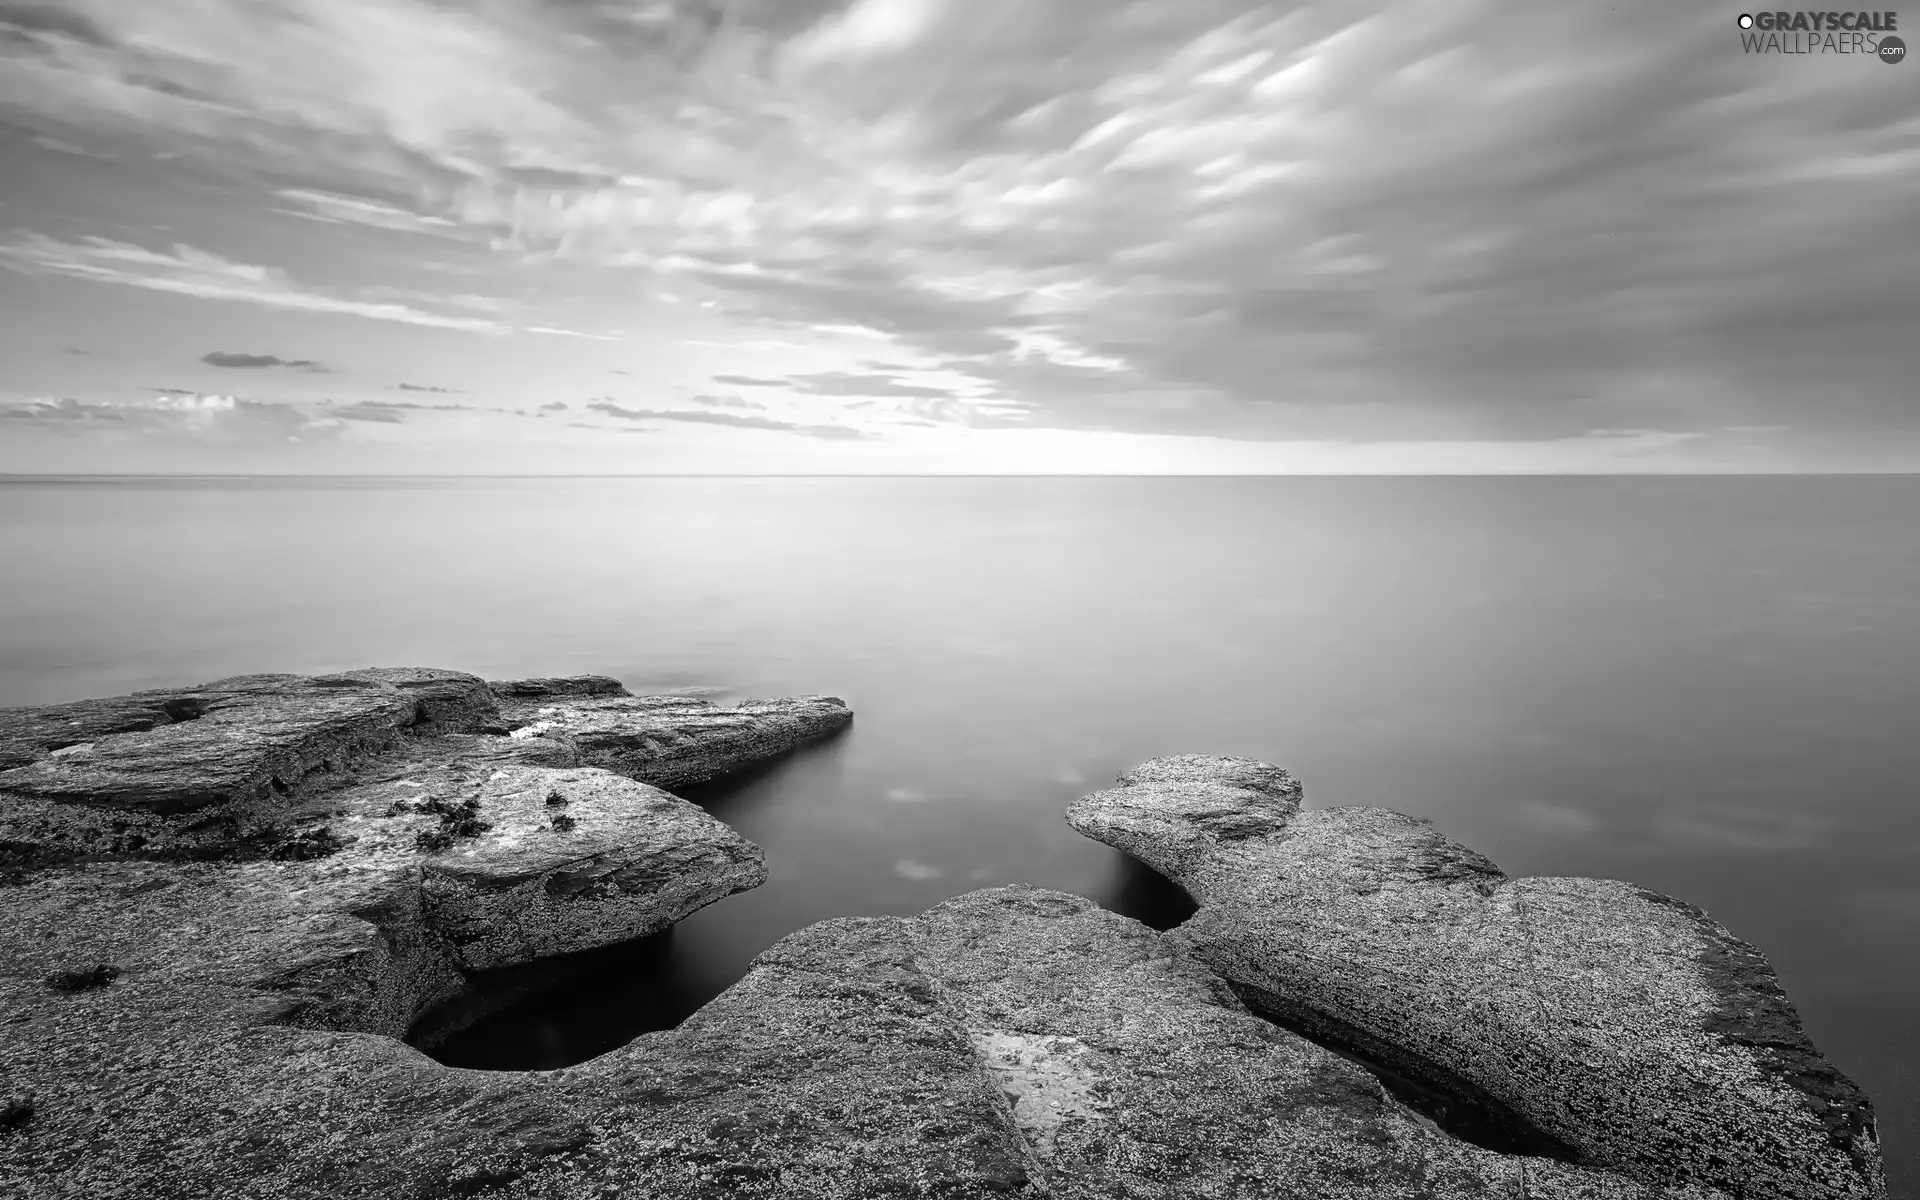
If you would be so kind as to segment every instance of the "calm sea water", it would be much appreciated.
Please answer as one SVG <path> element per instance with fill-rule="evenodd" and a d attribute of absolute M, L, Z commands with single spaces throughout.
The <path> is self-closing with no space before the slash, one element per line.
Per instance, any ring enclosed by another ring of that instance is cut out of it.
<path fill-rule="evenodd" d="M 375 664 L 435 664 L 500 677 L 591 672 L 619 675 L 636 691 L 710 687 L 717 699 L 813 692 L 843 695 L 858 713 L 850 735 L 702 799 L 769 853 L 772 881 L 693 916 L 665 941 L 567 966 L 567 984 L 451 1041 L 442 1054 L 472 1064 L 538 1066 L 579 1059 L 674 1019 L 739 976 L 752 956 L 787 932 L 830 915 L 916 912 L 950 894 L 1018 880 L 1079 892 L 1145 917 L 1166 916 L 1167 898 L 1120 857 L 1065 827 L 1064 805 L 1150 755 L 1188 751 L 1254 755 L 1294 768 L 1314 805 L 1382 804 L 1430 818 L 1513 873 L 1623 877 L 1699 904 L 1770 955 L 1818 1044 L 1874 1096 L 1896 1197 L 1920 1197 L 1920 566 L 1920 478 L 1705 479 L 0 480 L 0 704 L 44 703 L 259 671 L 323 672 Z"/>

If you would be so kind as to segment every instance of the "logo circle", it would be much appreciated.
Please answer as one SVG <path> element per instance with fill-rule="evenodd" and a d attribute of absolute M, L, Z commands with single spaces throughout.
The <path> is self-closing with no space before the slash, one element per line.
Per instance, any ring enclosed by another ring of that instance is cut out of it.
<path fill-rule="evenodd" d="M 1881 61 L 1888 63 L 1897 63 L 1904 60 L 1906 49 L 1904 41 L 1899 36 L 1888 36 L 1880 40 L 1877 53 Z"/>
<path fill-rule="evenodd" d="M 1743 30 L 1752 28 L 1755 19 L 1749 14 L 1743 14 L 1738 17 L 1737 25 Z"/>

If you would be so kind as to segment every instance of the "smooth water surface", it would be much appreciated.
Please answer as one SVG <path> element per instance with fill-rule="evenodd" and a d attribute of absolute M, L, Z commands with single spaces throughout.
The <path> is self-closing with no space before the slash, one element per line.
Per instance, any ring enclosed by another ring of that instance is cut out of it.
<path fill-rule="evenodd" d="M 0 704 L 44 703 L 261 671 L 323 672 L 369 665 L 434 664 L 501 678 L 600 671 L 639 691 L 712 687 L 718 699 L 825 691 L 846 698 L 858 714 L 850 734 L 703 799 L 768 853 L 771 882 L 695 914 L 666 941 L 579 965 L 578 977 L 513 1023 L 477 1026 L 447 1048 L 475 1064 L 537 1066 L 577 1060 L 684 1013 L 739 976 L 752 956 L 786 933 L 826 916 L 914 912 L 957 892 L 1020 880 L 1077 892 L 1149 917 L 1168 903 L 1123 858 L 1065 827 L 1064 805 L 1147 756 L 1186 751 L 1255 755 L 1295 769 L 1313 805 L 1382 804 L 1428 818 L 1514 873 L 1624 877 L 1700 905 L 1770 955 L 1821 1048 L 1875 1097 L 1895 1197 L 1920 1197 L 1920 803 L 1920 477 L 1633 479 L 776 479 L 0 481 Z"/>

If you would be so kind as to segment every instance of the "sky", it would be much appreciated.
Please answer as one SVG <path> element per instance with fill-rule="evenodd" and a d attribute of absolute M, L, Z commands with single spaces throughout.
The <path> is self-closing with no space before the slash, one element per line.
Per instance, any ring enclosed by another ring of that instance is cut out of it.
<path fill-rule="evenodd" d="M 1332 473 L 1913 471 L 1920 468 L 1920 66 L 1857 53 L 1748 54 L 1732 3 L 1450 0 L 139 0 L 0 0 L 0 473 Z"/>

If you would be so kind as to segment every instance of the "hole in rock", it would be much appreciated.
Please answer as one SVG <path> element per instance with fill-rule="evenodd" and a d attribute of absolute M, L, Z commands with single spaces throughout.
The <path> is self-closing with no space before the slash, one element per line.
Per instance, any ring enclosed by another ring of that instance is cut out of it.
<path fill-rule="evenodd" d="M 198 719 L 205 715 L 210 706 L 206 699 L 199 697 L 177 697 L 164 700 L 160 706 L 171 722 L 180 723 Z"/>
<path fill-rule="evenodd" d="M 859 915 L 865 906 L 851 899 L 816 914 L 770 913 L 740 896 L 691 913 L 673 928 L 651 937 L 470 976 L 466 995 L 418 1018 L 406 1040 L 440 1062 L 457 1067 L 494 1070 L 549 1070 L 582 1062 L 621 1047 L 641 1034 L 673 1028 L 742 977 L 754 956 L 795 929 L 827 916 Z M 795 768 L 820 772 L 835 751 L 831 740 L 706 784 L 667 787 L 760 844 L 774 862 L 784 857 L 780 837 L 767 837 L 753 817 L 777 799 L 807 792 L 804 782 L 795 787 Z"/>
<path fill-rule="evenodd" d="M 1195 913 L 1197 905 L 1185 889 L 1136 859 L 1115 851 L 1115 866 L 1105 889 L 1089 896 L 1103 907 L 1136 920 L 1158 931 L 1165 932 L 1183 923 Z"/>
<path fill-rule="evenodd" d="M 1317 1022 L 1312 1027 L 1272 1012 L 1241 988 L 1234 988 L 1255 1015 L 1310 1041 L 1369 1071 L 1396 1100 L 1433 1121 L 1443 1132 L 1462 1141 L 1501 1154 L 1546 1157 L 1573 1164 L 1579 1160 L 1572 1148 L 1528 1123 L 1511 1109 L 1465 1080 L 1455 1079 L 1439 1082 L 1439 1076 L 1451 1074 L 1435 1068 L 1430 1077 L 1415 1074 L 1403 1063 L 1391 1062 L 1359 1045 L 1359 1037 L 1345 1038 Z"/>
<path fill-rule="evenodd" d="M 467 994 L 420 1017 L 409 1033 L 408 1042 L 445 1065 L 480 1070 L 549 1070 L 577 1064 L 620 1047 L 641 1034 L 673 1028 L 732 982 L 691 969 L 684 954 L 676 954 L 672 928 L 653 936 L 598 949 L 471 975 Z"/>

